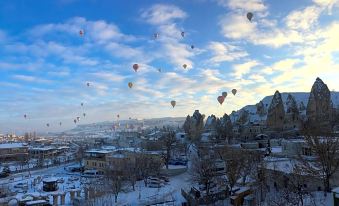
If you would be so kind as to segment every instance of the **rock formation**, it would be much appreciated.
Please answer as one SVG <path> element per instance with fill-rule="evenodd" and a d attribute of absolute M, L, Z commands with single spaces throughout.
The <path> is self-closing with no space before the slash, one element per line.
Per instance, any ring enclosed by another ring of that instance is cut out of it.
<path fill-rule="evenodd" d="M 268 129 L 272 131 L 283 131 L 285 113 L 284 108 L 283 102 L 280 94 L 279 91 L 276 91 L 273 97 L 270 105 L 268 109 L 267 122 L 266 121 Z"/>
<path fill-rule="evenodd" d="M 317 130 L 319 132 L 328 132 L 332 129 L 333 113 L 333 105 L 332 103 L 330 91 L 325 83 L 319 78 L 318 77 L 312 87 L 307 106 L 306 114 L 308 123 L 308 127 L 311 129 Z"/>

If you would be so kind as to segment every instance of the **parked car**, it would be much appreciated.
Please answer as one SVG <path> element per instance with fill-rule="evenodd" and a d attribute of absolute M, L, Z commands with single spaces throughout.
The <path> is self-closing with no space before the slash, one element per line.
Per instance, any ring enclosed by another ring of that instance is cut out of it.
<path fill-rule="evenodd" d="M 19 183 L 15 185 L 14 184 L 14 188 L 27 188 L 28 186 L 28 184 L 26 183 L 20 182 L 22 183 Z"/>
<path fill-rule="evenodd" d="M 59 178 L 57 181 L 57 183 L 64 183 L 64 179 L 63 178 Z"/>
<path fill-rule="evenodd" d="M 0 178 L 4 178 L 9 176 L 9 173 L 1 172 L 0 173 Z"/>
<path fill-rule="evenodd" d="M 147 183 L 148 187 L 153 188 L 159 188 L 163 186 L 164 184 L 163 182 L 165 181 L 161 179 L 156 177 L 150 177 L 147 179 Z"/>

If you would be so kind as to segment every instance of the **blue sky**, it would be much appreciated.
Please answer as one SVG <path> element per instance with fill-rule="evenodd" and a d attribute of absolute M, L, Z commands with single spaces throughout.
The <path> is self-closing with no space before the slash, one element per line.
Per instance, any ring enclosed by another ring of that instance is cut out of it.
<path fill-rule="evenodd" d="M 53 1 L 37 0 L 33 2 L 2 0 L 0 7 L 0 132 L 23 131 L 60 131 L 74 127 L 73 119 L 85 112 L 87 117 L 81 119 L 79 123 L 87 123 L 110 120 L 116 120 L 116 115 L 120 114 L 120 119 L 185 116 L 198 109 L 206 115 L 215 114 L 219 116 L 238 109 L 247 104 L 254 104 L 267 95 L 272 95 L 276 89 L 282 92 L 309 91 L 316 77 L 321 77 L 331 90 L 339 90 L 338 80 L 339 74 L 339 0 L 288 0 L 284 1 L 254 0 L 136 1 L 57 0 Z M 216 98 L 224 91 L 229 93 L 223 105 L 219 105 Z M 251 12 L 255 15 L 250 23 L 246 18 L 246 12 Z M 134 72 L 132 66 L 135 62 L 140 65 L 138 72 Z M 176 100 L 177 106 L 173 109 L 170 104 L 170 100 Z M 230 91 L 234 88 L 239 91 L 234 97 Z M 85 36 L 79 36 L 79 30 L 84 30 Z M 128 82 L 133 82 L 133 89 L 128 88 Z M 159 34 L 158 39 L 153 39 L 154 32 Z M 187 69 L 183 69 L 182 64 L 188 64 Z M 183 30 L 186 37 L 180 36 Z M 85 86 L 90 81 L 90 87 Z M 48 129 L 46 123 L 51 125 Z"/>

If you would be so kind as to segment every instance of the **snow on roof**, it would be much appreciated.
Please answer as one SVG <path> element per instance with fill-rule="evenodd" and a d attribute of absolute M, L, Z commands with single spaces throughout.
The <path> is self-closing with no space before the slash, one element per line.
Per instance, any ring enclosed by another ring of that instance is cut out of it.
<path fill-rule="evenodd" d="M 108 154 L 112 152 L 112 151 L 100 149 L 90 149 L 92 150 L 87 150 L 86 153 L 93 153 Z"/>
<path fill-rule="evenodd" d="M 29 148 L 29 150 L 41 151 L 45 151 L 57 149 L 54 147 L 40 147 L 42 148 L 38 147 L 33 147 L 35 148 Z"/>
<path fill-rule="evenodd" d="M 52 177 L 44 179 L 43 178 L 43 182 L 50 183 L 55 182 L 59 179 Z"/>
<path fill-rule="evenodd" d="M 115 158 L 124 158 L 126 156 L 122 154 L 113 154 L 112 157 Z"/>
<path fill-rule="evenodd" d="M 281 153 L 282 151 L 282 147 L 281 146 L 279 147 L 272 147 L 271 150 L 272 153 Z"/>
<path fill-rule="evenodd" d="M 35 201 L 31 201 L 24 203 L 27 205 L 32 205 L 41 204 L 45 204 L 48 202 L 45 200 L 33 200 Z"/>
<path fill-rule="evenodd" d="M 27 147 L 27 144 L 23 143 L 7 143 L 3 144 L 0 144 L 0 149 L 5 149 L 16 148 Z"/>

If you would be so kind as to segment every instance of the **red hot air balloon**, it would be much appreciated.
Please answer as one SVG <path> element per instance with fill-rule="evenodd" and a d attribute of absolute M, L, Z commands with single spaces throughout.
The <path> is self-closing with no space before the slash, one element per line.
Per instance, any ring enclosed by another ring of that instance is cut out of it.
<path fill-rule="evenodd" d="M 223 103 L 225 98 L 222 96 L 218 96 L 218 98 L 217 99 L 221 106 Z"/>
<path fill-rule="evenodd" d="M 137 64 L 133 64 L 133 68 L 135 71 L 136 73 L 139 67 L 139 65 Z"/>

